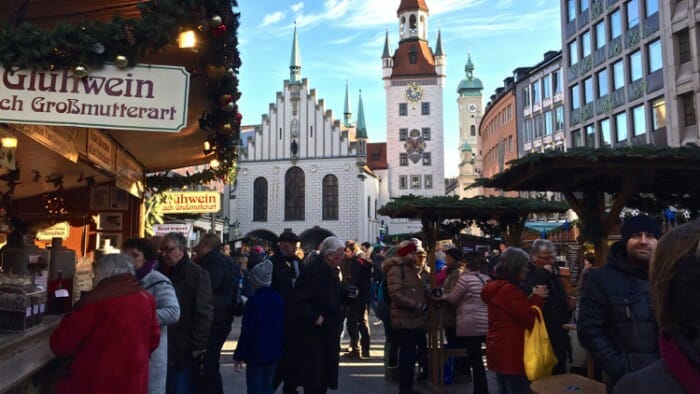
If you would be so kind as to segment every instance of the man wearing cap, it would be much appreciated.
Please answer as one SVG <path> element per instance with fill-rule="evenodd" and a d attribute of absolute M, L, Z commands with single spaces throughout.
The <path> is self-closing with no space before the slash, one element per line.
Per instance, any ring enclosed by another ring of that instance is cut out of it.
<path fill-rule="evenodd" d="M 293 232 L 285 231 L 279 236 L 276 250 L 270 259 L 273 264 L 272 288 L 280 294 L 285 301 L 288 301 L 292 293 L 293 288 L 302 268 L 302 261 L 295 255 L 298 238 Z"/>
<path fill-rule="evenodd" d="M 608 392 L 611 392 L 617 381 L 627 373 L 641 369 L 657 360 L 659 356 L 657 341 L 658 328 L 652 304 L 648 279 L 649 263 L 661 232 L 655 220 L 649 216 L 641 215 L 625 220 L 621 230 L 621 241 L 613 244 L 608 255 L 607 264 L 601 268 L 590 272 L 582 292 L 577 330 L 579 339 L 583 347 L 593 354 L 597 363 L 605 373 Z"/>
<path fill-rule="evenodd" d="M 428 299 L 426 289 L 419 276 L 417 262 L 417 255 L 418 245 L 412 240 L 401 241 L 397 248 L 397 257 L 388 258 L 381 267 L 387 278 L 387 285 L 391 300 L 391 324 L 399 343 L 399 393 L 416 393 L 413 388 L 414 372 L 417 355 L 416 350 L 420 338 L 425 336 L 425 327 L 427 319 Z"/>

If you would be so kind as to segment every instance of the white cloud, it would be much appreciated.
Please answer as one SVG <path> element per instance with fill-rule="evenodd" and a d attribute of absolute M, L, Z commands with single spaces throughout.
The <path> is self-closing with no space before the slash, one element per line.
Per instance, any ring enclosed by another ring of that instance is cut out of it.
<path fill-rule="evenodd" d="M 300 2 L 291 6 L 292 11 L 296 13 L 297 12 L 298 12 L 304 8 L 304 3 L 302 2 Z"/>
<path fill-rule="evenodd" d="M 269 26 L 278 22 L 284 18 L 284 13 L 280 11 L 278 11 L 273 13 L 265 15 L 261 24 L 261 27 Z"/>
<path fill-rule="evenodd" d="M 381 26 L 393 25 L 397 22 L 396 13 L 398 6 L 395 1 L 377 0 L 354 0 L 352 9 L 347 17 L 342 23 L 343 27 L 356 29 L 369 28 L 374 28 Z M 481 4 L 486 3 L 486 0 L 439 0 L 429 4 L 430 15 L 433 16 L 458 10 L 474 7 Z"/>
<path fill-rule="evenodd" d="M 299 12 L 296 18 L 297 25 L 301 28 L 308 27 L 313 27 L 323 22 L 340 19 L 346 15 L 350 9 L 351 0 L 326 0 L 324 3 L 322 12 L 306 14 Z"/>
<path fill-rule="evenodd" d="M 352 41 L 359 36 L 356 34 L 354 35 L 340 38 L 328 41 L 328 44 L 335 45 L 339 45 L 348 43 Z"/>

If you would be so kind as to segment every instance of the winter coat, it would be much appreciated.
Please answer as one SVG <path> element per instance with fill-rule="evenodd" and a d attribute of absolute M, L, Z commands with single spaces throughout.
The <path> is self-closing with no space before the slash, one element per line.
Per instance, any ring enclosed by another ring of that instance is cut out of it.
<path fill-rule="evenodd" d="M 213 324 L 231 324 L 233 320 L 233 304 L 236 294 L 238 283 L 238 278 L 234 278 L 234 266 L 227 256 L 217 250 L 211 250 L 198 260 L 199 265 L 207 271 L 210 278 L 212 291 L 213 313 Z"/>
<path fill-rule="evenodd" d="M 607 264 L 603 267 L 589 272 L 582 292 L 577 329 L 578 337 L 581 345 L 593 354 L 598 364 L 608 376 L 607 382 L 609 391 L 624 374 L 641 369 L 653 363 L 659 358 L 657 339 L 658 328 L 652 304 L 647 273 L 633 269 L 627 262 L 625 245 L 618 241 L 610 249 Z"/>
<path fill-rule="evenodd" d="M 446 271 L 446 277 L 443 285 L 443 289 L 445 294 L 450 293 L 456 285 L 461 275 L 464 270 L 465 269 L 461 266 L 448 267 Z M 442 317 L 443 325 L 447 327 L 455 328 L 457 323 L 456 324 L 457 307 L 451 304 L 447 304 L 445 310 Z"/>
<path fill-rule="evenodd" d="M 427 314 L 419 309 L 419 305 L 427 303 L 427 291 L 419 276 L 418 271 L 414 264 L 406 262 L 401 257 L 393 257 L 388 259 L 383 263 L 382 268 L 385 273 L 387 280 L 387 286 L 391 300 L 391 325 L 393 329 L 412 329 L 425 327 L 427 318 Z"/>
<path fill-rule="evenodd" d="M 358 288 L 358 294 L 357 301 L 366 304 L 369 300 L 370 287 L 372 278 L 372 263 L 357 255 L 352 257 L 352 259 L 345 259 L 341 265 L 341 269 L 343 277 L 343 286 L 352 285 Z"/>
<path fill-rule="evenodd" d="M 260 366 L 278 363 L 281 358 L 284 332 L 284 300 L 270 287 L 261 287 L 248 299 L 242 321 L 241 332 L 233 358 L 237 361 L 243 361 L 252 366 Z"/>
<path fill-rule="evenodd" d="M 628 374 L 621 378 L 614 387 L 613 394 L 626 394 L 630 393 L 639 394 L 656 394 L 660 393 L 669 394 L 692 394 L 684 390 L 676 379 L 671 374 L 662 360 L 659 360 L 642 369 Z"/>
<path fill-rule="evenodd" d="M 168 277 L 172 282 L 180 307 L 180 320 L 169 327 L 168 340 L 168 367 L 188 368 L 191 358 L 192 351 L 206 349 L 213 318 L 212 289 L 210 278 L 206 270 L 191 261 L 188 256 L 184 256 L 170 271 Z"/>
<path fill-rule="evenodd" d="M 530 306 L 536 305 L 542 308 L 544 301 L 540 296 L 535 294 L 529 297 L 517 286 L 505 280 L 494 280 L 486 284 L 481 291 L 481 297 L 488 307 L 488 330 L 486 342 L 486 352 L 488 369 L 497 373 L 510 375 L 525 376 L 523 361 L 524 341 L 524 331 L 532 328 L 538 315 Z"/>
<path fill-rule="evenodd" d="M 456 335 L 460 337 L 482 336 L 486 336 L 488 329 L 488 309 L 481 298 L 481 290 L 490 279 L 488 276 L 475 272 L 465 270 L 460 276 L 454 288 L 444 296 L 450 304 L 457 305 L 456 316 Z"/>
<path fill-rule="evenodd" d="M 301 260 L 294 255 L 286 257 L 278 250 L 269 259 L 273 264 L 273 270 L 271 286 L 287 303 L 291 297 L 296 281 L 304 266 Z"/>
<path fill-rule="evenodd" d="M 101 280 L 93 291 L 83 295 L 73 311 L 66 315 L 50 337 L 50 348 L 57 357 L 73 358 L 69 369 L 57 384 L 56 392 L 76 394 L 109 393 L 124 393 L 145 394 L 148 390 L 148 367 L 150 354 L 159 344 L 160 330 L 156 316 L 155 302 L 153 296 L 140 288 L 134 275 L 118 275 Z"/>
<path fill-rule="evenodd" d="M 286 383 L 299 386 L 322 387 L 337 389 L 338 385 L 340 335 L 342 327 L 341 301 L 345 301 L 336 268 L 331 268 L 320 255 L 315 255 L 304 269 L 296 282 L 293 292 L 289 301 L 286 323 L 284 359 L 281 368 Z M 320 327 L 315 324 L 320 315 L 324 319 Z"/>
<path fill-rule="evenodd" d="M 148 392 L 152 394 L 161 393 L 165 393 L 166 383 L 168 352 L 168 347 L 167 326 L 175 323 L 179 320 L 180 314 L 180 309 L 174 288 L 171 282 L 166 276 L 159 272 L 154 270 L 144 276 L 140 282 L 141 286 L 152 295 L 154 296 L 156 308 L 156 317 L 161 330 L 161 335 L 158 348 L 151 353 L 149 364 L 149 387 Z"/>
<path fill-rule="evenodd" d="M 568 297 L 563 283 L 560 276 L 558 267 L 552 266 L 553 272 L 530 263 L 528 273 L 525 280 L 521 283 L 521 287 L 526 294 L 531 294 L 533 287 L 537 285 L 546 285 L 550 295 L 545 299 L 542 311 L 547 330 L 553 350 L 557 358 L 561 362 L 567 360 L 571 348 L 568 331 L 563 328 L 564 324 L 570 323 L 571 319 L 571 314 L 568 304 Z"/>

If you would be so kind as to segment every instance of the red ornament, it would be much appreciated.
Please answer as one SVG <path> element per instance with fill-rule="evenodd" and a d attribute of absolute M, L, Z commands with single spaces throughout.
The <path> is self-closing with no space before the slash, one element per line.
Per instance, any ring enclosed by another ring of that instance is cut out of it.
<path fill-rule="evenodd" d="M 231 94 L 223 94 L 220 98 L 220 105 L 225 105 L 231 102 L 232 100 L 233 99 Z"/>
<path fill-rule="evenodd" d="M 216 38 L 220 38 L 224 37 L 227 31 L 227 28 L 225 24 L 221 24 L 212 30 L 212 35 Z"/>
<path fill-rule="evenodd" d="M 242 121 L 243 115 L 239 112 L 235 114 L 236 121 L 240 123 Z"/>

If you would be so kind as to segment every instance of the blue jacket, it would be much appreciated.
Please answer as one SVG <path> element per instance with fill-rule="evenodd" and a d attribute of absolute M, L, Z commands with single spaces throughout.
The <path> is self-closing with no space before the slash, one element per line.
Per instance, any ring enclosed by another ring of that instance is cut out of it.
<path fill-rule="evenodd" d="M 607 263 L 604 267 L 589 272 L 582 291 L 577 332 L 581 345 L 593 354 L 603 370 L 608 376 L 607 384 L 609 393 L 619 379 L 627 373 L 641 369 L 653 363 L 659 358 L 657 341 L 658 329 L 652 304 L 647 274 L 635 269 L 627 263 L 625 245 L 618 241 L 611 247 Z"/>
<path fill-rule="evenodd" d="M 282 352 L 284 328 L 284 302 L 281 296 L 270 287 L 260 287 L 247 301 L 243 318 L 241 332 L 233 358 L 237 361 L 242 361 L 255 366 L 273 364 L 280 360 Z"/>

